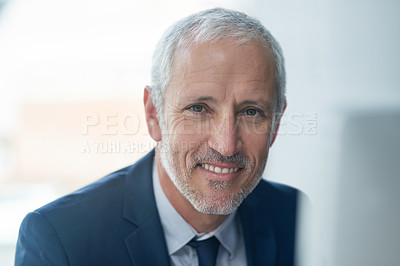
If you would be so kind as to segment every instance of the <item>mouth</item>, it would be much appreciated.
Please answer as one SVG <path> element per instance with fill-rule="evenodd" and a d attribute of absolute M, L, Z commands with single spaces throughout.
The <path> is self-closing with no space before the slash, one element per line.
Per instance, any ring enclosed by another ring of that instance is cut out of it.
<path fill-rule="evenodd" d="M 201 167 L 209 171 L 219 174 L 223 174 L 234 173 L 238 172 L 241 168 L 237 167 L 222 167 L 216 166 L 209 164 L 203 163 L 199 165 L 201 166 Z"/>

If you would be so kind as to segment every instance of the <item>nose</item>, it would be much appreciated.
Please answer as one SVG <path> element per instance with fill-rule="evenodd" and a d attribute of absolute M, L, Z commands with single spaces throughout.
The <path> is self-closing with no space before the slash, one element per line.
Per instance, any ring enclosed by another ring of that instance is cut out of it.
<path fill-rule="evenodd" d="M 210 147 L 217 151 L 224 156 L 231 156 L 235 154 L 240 149 L 241 141 L 238 127 L 236 124 L 235 115 L 226 115 L 218 121 L 214 121 L 210 134 L 208 142 L 209 147 Z"/>

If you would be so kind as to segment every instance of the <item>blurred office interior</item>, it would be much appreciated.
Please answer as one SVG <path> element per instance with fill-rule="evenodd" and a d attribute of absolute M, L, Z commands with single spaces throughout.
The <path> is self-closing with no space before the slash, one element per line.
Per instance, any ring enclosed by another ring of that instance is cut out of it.
<path fill-rule="evenodd" d="M 159 0 L 138 1 L 120 0 L 111 1 L 97 0 L 0 0 L 0 214 L 0 265 L 12 265 L 19 225 L 26 213 L 124 166 L 131 164 L 155 146 L 148 134 L 142 108 L 143 87 L 150 83 L 150 68 L 152 52 L 165 27 L 180 18 L 197 11 L 218 6 L 240 10 L 258 18 L 280 42 L 286 58 L 288 106 L 277 141 L 272 148 L 264 178 L 298 187 L 308 195 L 312 204 L 312 215 L 303 215 L 299 240 L 298 264 L 305 266 L 340 266 L 399 265 L 400 256 L 396 250 L 400 247 L 400 230 L 396 228 L 400 222 L 398 207 L 399 190 L 400 84 L 400 2 L 393 0 L 378 1 L 290 0 L 211 0 L 207 1 Z M 303 208 L 304 214 L 309 214 L 310 210 Z"/>

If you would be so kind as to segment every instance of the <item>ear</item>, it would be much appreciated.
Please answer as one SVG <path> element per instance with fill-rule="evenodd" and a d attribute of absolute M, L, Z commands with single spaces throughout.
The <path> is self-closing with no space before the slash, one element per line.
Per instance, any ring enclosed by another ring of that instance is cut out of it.
<path fill-rule="evenodd" d="M 270 144 L 270 148 L 272 146 L 276 139 L 278 131 L 279 131 L 280 123 L 282 117 L 285 111 L 287 106 L 287 101 L 285 96 L 284 102 L 276 121 L 275 122 L 275 126 L 274 130 Z"/>
<path fill-rule="evenodd" d="M 150 136 L 157 142 L 161 141 L 161 136 L 162 136 L 160 127 L 158 114 L 152 99 L 151 94 L 151 88 L 147 85 L 144 90 L 144 105 L 146 120 L 147 125 Z"/>

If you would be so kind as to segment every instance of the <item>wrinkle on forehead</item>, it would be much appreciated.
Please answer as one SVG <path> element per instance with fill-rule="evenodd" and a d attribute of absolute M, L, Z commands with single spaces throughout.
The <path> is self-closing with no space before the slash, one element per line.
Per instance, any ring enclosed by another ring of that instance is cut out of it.
<path fill-rule="evenodd" d="M 275 81 L 273 73 L 265 75 L 260 75 L 259 74 L 260 78 L 256 77 L 258 75 L 251 75 L 254 77 L 248 77 L 250 73 L 246 72 L 239 72 L 235 71 L 231 72 L 213 72 L 205 73 L 201 76 L 201 72 L 206 72 L 210 69 L 212 69 L 212 67 L 203 70 L 189 71 L 184 71 L 177 75 L 171 80 L 170 84 L 174 86 L 179 84 L 181 89 L 188 89 L 193 86 L 200 84 L 204 84 L 205 87 L 208 84 L 222 84 L 220 85 L 229 84 L 248 84 L 251 86 L 261 87 L 260 91 L 261 90 L 273 85 L 274 87 Z"/>

